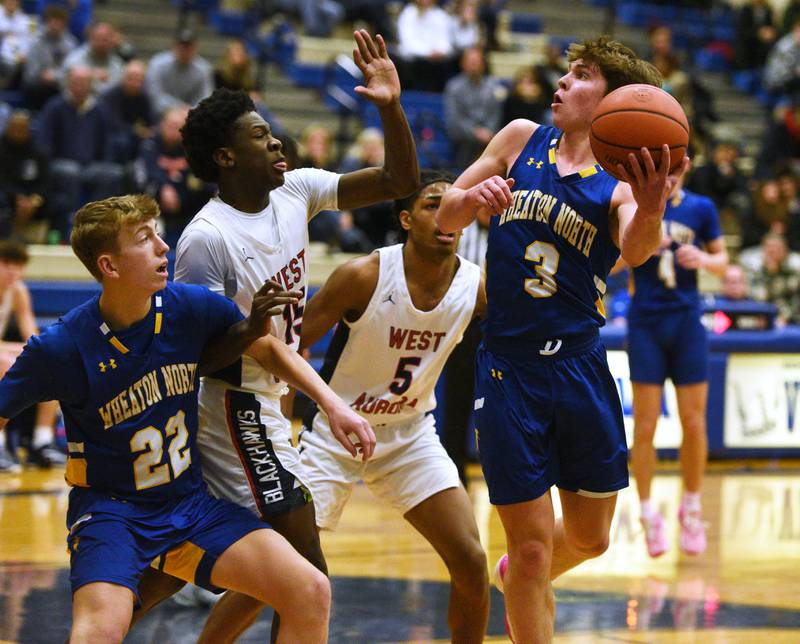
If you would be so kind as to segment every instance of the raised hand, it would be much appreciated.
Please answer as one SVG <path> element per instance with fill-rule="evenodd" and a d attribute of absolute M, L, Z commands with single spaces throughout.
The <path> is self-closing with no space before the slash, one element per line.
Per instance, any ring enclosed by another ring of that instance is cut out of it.
<path fill-rule="evenodd" d="M 358 47 L 353 50 L 353 59 L 364 76 L 364 85 L 355 86 L 355 92 L 380 107 L 387 106 L 399 99 L 401 91 L 400 82 L 394 63 L 389 57 L 385 42 L 381 35 L 377 35 L 375 41 L 366 30 L 359 30 L 353 33 Z"/>
<path fill-rule="evenodd" d="M 512 178 L 504 179 L 497 174 L 482 181 L 466 191 L 465 199 L 467 205 L 490 216 L 500 214 L 514 202 L 511 189 L 516 181 Z"/>
<path fill-rule="evenodd" d="M 339 443 L 355 458 L 360 452 L 362 461 L 367 461 L 373 454 L 376 443 L 376 437 L 370 424 L 347 405 L 342 402 L 326 411 L 332 433 Z M 355 439 L 351 440 L 350 435 L 354 435 Z"/>
<path fill-rule="evenodd" d="M 626 182 L 630 185 L 633 196 L 637 204 L 638 210 L 649 215 L 662 215 L 669 195 L 679 180 L 688 169 L 689 165 L 689 157 L 684 157 L 683 162 L 676 172 L 669 174 L 670 151 L 668 145 L 664 143 L 658 169 L 656 169 L 652 156 L 647 148 L 641 148 L 641 162 L 634 153 L 629 153 L 630 173 L 621 164 L 617 164 L 617 170 Z"/>
<path fill-rule="evenodd" d="M 280 284 L 272 280 L 267 280 L 264 284 L 254 295 L 248 322 L 249 327 L 256 332 L 259 337 L 269 333 L 271 317 L 281 314 L 286 305 L 297 304 L 302 297 L 303 293 L 299 291 L 285 291 Z"/>

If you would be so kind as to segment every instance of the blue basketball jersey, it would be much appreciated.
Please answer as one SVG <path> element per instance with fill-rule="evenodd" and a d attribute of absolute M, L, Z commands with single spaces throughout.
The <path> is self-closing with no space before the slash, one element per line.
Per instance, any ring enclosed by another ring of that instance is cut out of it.
<path fill-rule="evenodd" d="M 243 318 L 234 303 L 199 286 L 171 283 L 154 295 L 149 315 L 122 332 L 112 332 L 101 318 L 98 296 L 68 313 L 56 324 L 29 340 L 23 352 L 0 383 L 0 416 L 10 418 L 31 405 L 44 400 L 59 399 L 64 416 L 69 452 L 66 476 L 69 485 L 85 487 L 123 499 L 145 501 L 163 501 L 192 492 L 203 486 L 196 444 L 198 416 L 196 367 L 206 342 Z"/>
<path fill-rule="evenodd" d="M 682 268 L 675 259 L 675 251 L 683 244 L 691 244 L 700 248 L 721 235 L 718 213 L 712 199 L 683 190 L 677 196 L 669 200 L 666 207 L 662 225 L 664 235 L 671 239 L 670 246 L 648 259 L 645 263 L 634 269 L 632 274 L 634 291 L 628 315 L 635 317 L 639 314 L 643 314 L 698 307 L 700 302 L 697 287 L 697 271 Z"/>
<path fill-rule="evenodd" d="M 556 166 L 556 147 L 561 134 L 555 127 L 539 126 L 527 143 L 508 174 L 516 180 L 512 190 L 513 202 L 501 215 L 492 217 L 489 234 L 486 266 L 487 316 L 483 326 L 485 337 L 496 346 L 498 341 L 523 338 L 535 341 L 579 335 L 595 331 L 604 324 L 604 314 L 600 298 L 605 290 L 605 280 L 619 253 L 609 234 L 609 217 L 611 197 L 617 181 L 596 164 L 576 173 L 561 177 Z"/>

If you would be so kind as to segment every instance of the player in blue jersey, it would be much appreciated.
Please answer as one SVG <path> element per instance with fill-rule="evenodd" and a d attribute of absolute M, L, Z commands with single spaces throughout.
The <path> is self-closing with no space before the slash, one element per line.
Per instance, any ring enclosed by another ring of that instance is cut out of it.
<path fill-rule="evenodd" d="M 621 252 L 629 265 L 641 265 L 659 246 L 665 201 L 677 179 L 668 175 L 667 153 L 657 169 L 648 150 L 642 150 L 642 163 L 631 153 L 628 170 L 618 167 L 627 182 L 619 182 L 603 171 L 592 154 L 588 139 L 592 111 L 607 93 L 630 82 L 660 85 L 660 73 L 621 44 L 604 37 L 569 46 L 569 72 L 560 79 L 552 104 L 554 128 L 519 119 L 504 127 L 443 198 L 438 220 L 442 232 L 464 228 L 480 214 L 492 214 L 486 261 L 488 311 L 483 327 L 484 341 L 477 357 L 475 405 L 479 452 L 492 503 L 497 507 L 507 537 L 508 553 L 498 563 L 498 586 L 504 589 L 510 632 L 517 642 L 543 642 L 552 639 L 554 608 L 551 580 L 585 560 L 605 552 L 618 490 L 628 485 L 627 454 L 620 401 L 597 330 L 604 322 L 601 300 L 608 272 Z M 555 522 L 550 492 L 551 486 L 558 485 L 564 519 Z"/>
<path fill-rule="evenodd" d="M 710 199 L 683 189 L 681 180 L 676 186 L 668 201 L 663 221 L 663 239 L 660 250 L 643 264 L 632 270 L 634 291 L 628 315 L 628 353 L 633 391 L 634 441 L 631 451 L 631 463 L 641 503 L 641 521 L 645 531 L 648 552 L 653 558 L 663 554 L 667 548 L 663 518 L 650 501 L 650 490 L 656 462 L 653 440 L 660 412 L 664 381 L 669 376 L 675 386 L 683 437 L 680 458 L 684 491 L 679 513 L 681 527 L 680 546 L 687 554 L 701 554 L 706 548 L 705 526 L 702 520 L 700 493 L 708 450 L 706 433 L 707 369 L 708 352 L 706 332 L 700 320 L 701 314 L 696 272 L 700 267 L 722 277 L 729 262 L 721 234 L 717 210 Z"/>
<path fill-rule="evenodd" d="M 67 521 L 73 603 L 72 641 L 120 642 L 125 635 L 137 597 L 137 583 L 148 565 L 204 587 L 234 589 L 275 607 L 283 619 L 280 641 L 325 642 L 330 602 L 329 581 L 281 537 L 245 508 L 209 496 L 201 476 L 196 445 L 198 407 L 196 386 L 200 374 L 226 365 L 269 329 L 269 318 L 297 299 L 297 293 L 271 293 L 275 285 L 264 286 L 254 297 L 250 316 L 245 321 L 234 303 L 201 287 L 167 283 L 167 246 L 156 233 L 157 204 L 147 196 L 125 196 L 88 204 L 77 213 L 71 240 L 76 254 L 104 287 L 100 296 L 73 310 L 40 335 L 31 337 L 23 352 L 0 383 L 0 426 L 22 409 L 43 400 L 58 399 L 65 417 L 69 454 L 66 477 L 71 487 Z M 275 373 L 296 381 L 304 369 L 290 366 L 302 362 L 277 339 L 264 338 L 246 350 L 257 358 L 278 367 Z M 365 423 L 340 402 L 334 406 L 355 421 L 349 424 L 360 431 Z M 311 370 L 320 386 L 312 387 L 318 395 L 327 388 Z"/>

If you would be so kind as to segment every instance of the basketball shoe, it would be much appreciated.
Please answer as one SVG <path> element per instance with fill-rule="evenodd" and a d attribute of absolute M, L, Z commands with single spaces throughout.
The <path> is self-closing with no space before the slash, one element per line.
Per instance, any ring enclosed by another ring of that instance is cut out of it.
<path fill-rule="evenodd" d="M 504 578 L 508 565 L 508 554 L 506 553 L 496 562 L 494 573 L 494 585 L 500 593 L 504 593 Z M 515 641 L 513 637 L 507 611 L 504 614 L 505 628 L 506 632 L 512 644 L 514 644 Z"/>
<path fill-rule="evenodd" d="M 707 547 L 706 526 L 702 519 L 700 508 L 689 510 L 682 504 L 679 510 L 679 520 L 681 527 L 679 543 L 682 550 L 689 555 L 698 555 L 703 553 Z"/>
<path fill-rule="evenodd" d="M 654 558 L 658 557 L 665 553 L 668 548 L 665 531 L 663 518 L 659 512 L 654 512 L 648 517 L 643 516 L 639 519 L 645 532 L 648 554 Z"/>

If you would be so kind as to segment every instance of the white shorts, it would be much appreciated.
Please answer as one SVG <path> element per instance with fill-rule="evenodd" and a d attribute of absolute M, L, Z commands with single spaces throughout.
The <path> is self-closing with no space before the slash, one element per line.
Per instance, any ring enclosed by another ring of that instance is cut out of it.
<path fill-rule="evenodd" d="M 203 378 L 201 382 L 199 397 L 199 420 L 198 445 L 202 458 L 202 468 L 205 480 L 212 494 L 251 509 L 265 520 L 304 505 L 311 500 L 297 448 L 293 447 L 290 421 L 281 414 L 279 397 L 230 388 L 217 380 Z"/>
<path fill-rule="evenodd" d="M 314 417 L 311 430 L 306 426 L 301 433 L 299 443 L 302 464 L 308 479 L 315 506 L 317 525 L 323 529 L 335 529 L 354 485 L 362 479 L 378 498 L 390 504 L 403 515 L 426 499 L 443 490 L 458 487 L 460 483 L 457 469 L 443 447 L 435 430 L 434 417 L 429 414 L 411 423 L 395 426 L 382 426 L 375 428 L 377 443 L 373 456 L 366 463 L 350 455 L 331 434 L 326 416 L 318 412 Z"/>

